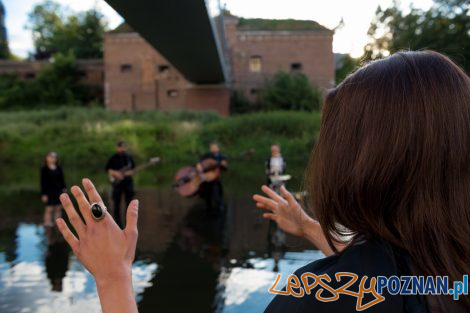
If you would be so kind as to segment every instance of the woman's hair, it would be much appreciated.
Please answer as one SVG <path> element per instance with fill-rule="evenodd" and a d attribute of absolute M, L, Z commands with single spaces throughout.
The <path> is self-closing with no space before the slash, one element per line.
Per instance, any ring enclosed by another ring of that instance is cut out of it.
<path fill-rule="evenodd" d="M 470 79 L 463 71 L 445 56 L 432 51 L 400 52 L 385 59 L 375 61 L 363 67 L 345 79 L 343 83 L 327 94 L 323 109 L 319 138 L 310 160 L 305 184 L 312 196 L 309 204 L 316 214 L 331 247 L 335 251 L 334 242 L 343 236 L 352 236 L 353 240 L 372 239 L 382 239 L 408 252 L 413 262 L 413 266 L 420 275 L 433 275 L 450 276 L 451 281 L 462 280 L 462 275 L 470 273 Z"/>
<path fill-rule="evenodd" d="M 59 163 L 59 159 L 57 153 L 53 151 L 50 151 L 45 155 L 44 160 L 44 165 L 47 166 L 47 157 L 52 154 L 54 154 L 56 157 L 56 164 L 57 166 L 61 165 Z"/>

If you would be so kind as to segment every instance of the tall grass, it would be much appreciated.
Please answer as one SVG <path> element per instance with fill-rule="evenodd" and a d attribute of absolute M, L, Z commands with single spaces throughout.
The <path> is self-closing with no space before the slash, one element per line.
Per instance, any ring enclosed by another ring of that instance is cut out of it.
<path fill-rule="evenodd" d="M 269 144 L 276 142 L 282 144 L 285 155 L 289 158 L 306 158 L 313 144 L 319 127 L 319 113 L 281 112 L 260 113 L 223 118 L 211 113 L 195 113 L 187 112 L 165 113 L 156 111 L 128 113 L 107 111 L 100 108 L 78 108 L 64 107 L 59 109 L 7 112 L 0 112 L 0 161 L 5 162 L 23 163 L 40 162 L 47 151 L 53 150 L 58 152 L 64 162 L 70 163 L 103 164 L 113 150 L 116 140 L 124 140 L 128 142 L 133 154 L 140 160 L 156 155 L 161 156 L 166 162 L 185 161 L 194 161 L 200 153 L 205 151 L 209 142 L 218 141 L 228 156 L 236 157 L 248 150 L 254 151 L 254 157 L 265 157 L 269 152 Z"/>

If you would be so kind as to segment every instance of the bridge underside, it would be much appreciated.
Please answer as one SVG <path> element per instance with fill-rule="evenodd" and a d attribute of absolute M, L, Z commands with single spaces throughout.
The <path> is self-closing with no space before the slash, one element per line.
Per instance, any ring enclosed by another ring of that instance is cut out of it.
<path fill-rule="evenodd" d="M 145 39 L 190 81 L 196 84 L 220 84 L 226 81 L 225 71 L 219 43 L 204 0 L 110 0 L 106 0 L 126 21 L 129 25 Z"/>

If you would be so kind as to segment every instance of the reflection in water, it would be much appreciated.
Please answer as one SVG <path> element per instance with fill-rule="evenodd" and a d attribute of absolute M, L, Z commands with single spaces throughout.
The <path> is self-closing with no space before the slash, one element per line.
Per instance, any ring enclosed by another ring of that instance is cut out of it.
<path fill-rule="evenodd" d="M 179 197 L 171 190 L 138 189 L 140 202 L 139 237 L 137 259 L 133 266 L 133 277 L 135 293 L 141 313 L 160 312 L 261 312 L 273 296 L 267 292 L 277 275 L 272 271 L 278 262 L 279 272 L 285 277 L 296 269 L 315 259 L 322 257 L 321 253 L 304 251 L 309 245 L 288 236 L 284 247 L 282 259 L 275 256 L 266 258 L 269 248 L 266 239 L 269 224 L 261 218 L 259 212 L 253 205 L 248 195 L 227 198 L 227 210 L 217 217 L 208 217 L 203 203 L 198 199 L 186 199 Z M 49 313 L 100 312 L 94 280 L 72 254 L 55 228 L 45 229 L 38 225 L 41 221 L 41 209 L 36 216 L 23 216 L 12 210 L 10 215 L 0 215 L 3 219 L 10 218 L 10 223 L 0 224 L 0 313 L 28 312 L 35 313 Z M 26 219 L 32 222 L 20 222 Z"/>
<path fill-rule="evenodd" d="M 52 291 L 62 291 L 62 281 L 67 271 L 68 267 L 69 253 L 69 249 L 67 244 L 60 233 L 56 226 L 52 227 L 46 227 L 45 232 L 47 240 L 47 250 L 45 258 L 45 266 L 47 274 L 52 286 Z"/>

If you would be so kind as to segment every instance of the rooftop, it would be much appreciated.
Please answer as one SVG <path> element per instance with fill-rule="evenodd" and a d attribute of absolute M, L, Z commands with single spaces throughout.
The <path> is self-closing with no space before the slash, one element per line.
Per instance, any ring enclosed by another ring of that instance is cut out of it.
<path fill-rule="evenodd" d="M 329 29 L 321 25 L 317 22 L 312 20 L 281 19 L 272 19 L 250 18 L 239 18 L 238 23 L 238 30 L 269 31 L 330 31 Z"/>
<path fill-rule="evenodd" d="M 317 22 L 312 20 L 281 19 L 272 19 L 250 18 L 239 18 L 231 16 L 238 19 L 238 29 L 245 31 L 332 31 Z M 110 33 L 131 33 L 135 31 L 124 21 L 123 23 L 113 30 L 110 31 Z"/>

